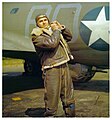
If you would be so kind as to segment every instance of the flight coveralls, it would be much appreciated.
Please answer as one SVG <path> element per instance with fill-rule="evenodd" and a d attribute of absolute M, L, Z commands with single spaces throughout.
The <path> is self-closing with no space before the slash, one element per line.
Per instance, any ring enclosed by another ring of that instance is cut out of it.
<path fill-rule="evenodd" d="M 35 47 L 37 55 L 41 58 L 41 60 L 43 75 L 45 91 L 44 97 L 46 112 L 43 114 L 46 116 L 55 116 L 58 108 L 58 104 L 60 97 L 61 99 L 64 112 L 65 110 L 65 115 L 68 116 L 75 116 L 75 102 L 73 94 L 73 85 L 70 74 L 68 64 L 67 62 L 71 59 L 73 59 L 73 57 L 70 52 L 68 46 L 66 42 L 70 41 L 72 38 L 72 36 L 69 30 L 66 28 L 60 31 L 60 30 L 51 31 L 51 28 L 47 29 L 41 28 L 36 28 L 35 27 L 31 33 L 32 37 L 32 41 Z"/>

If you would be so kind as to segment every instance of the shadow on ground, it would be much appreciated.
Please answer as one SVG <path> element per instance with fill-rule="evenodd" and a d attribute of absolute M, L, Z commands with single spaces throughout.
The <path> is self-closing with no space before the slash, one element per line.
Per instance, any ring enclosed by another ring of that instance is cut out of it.
<path fill-rule="evenodd" d="M 41 77 L 41 75 L 37 76 L 25 75 L 20 75 L 18 76 L 3 76 L 3 84 L 2 82 L 3 88 L 3 94 L 8 94 L 21 91 L 33 89 L 43 88 L 44 84 L 43 86 L 43 81 Z"/>
<path fill-rule="evenodd" d="M 74 86 L 74 89 L 77 90 L 85 90 L 88 91 L 86 90 L 91 91 L 106 92 L 109 92 L 109 80 L 90 80 L 89 82 L 83 83 L 77 83 L 73 82 Z"/>
<path fill-rule="evenodd" d="M 8 94 L 21 91 L 33 89 L 44 88 L 44 82 L 41 77 L 41 75 L 37 76 L 25 75 L 21 75 L 17 76 L 3 76 L 3 94 Z M 109 80 L 90 80 L 89 82 L 83 83 L 77 83 L 73 82 L 74 86 L 74 89 L 77 90 L 83 90 L 94 91 L 105 92 L 109 92 Z"/>
<path fill-rule="evenodd" d="M 28 108 L 25 112 L 26 115 L 30 117 L 43 117 L 44 116 L 45 108 Z"/>

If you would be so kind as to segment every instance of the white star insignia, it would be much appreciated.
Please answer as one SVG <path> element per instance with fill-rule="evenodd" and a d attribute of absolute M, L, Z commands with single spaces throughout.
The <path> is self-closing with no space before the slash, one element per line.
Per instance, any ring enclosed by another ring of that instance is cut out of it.
<path fill-rule="evenodd" d="M 109 21 L 106 20 L 105 12 L 105 8 L 103 7 L 100 12 L 96 20 L 97 21 L 82 21 L 83 25 L 84 24 L 92 31 L 91 34 L 89 42 L 89 46 L 95 42 L 100 38 L 102 39 L 107 43 L 109 43 Z"/>

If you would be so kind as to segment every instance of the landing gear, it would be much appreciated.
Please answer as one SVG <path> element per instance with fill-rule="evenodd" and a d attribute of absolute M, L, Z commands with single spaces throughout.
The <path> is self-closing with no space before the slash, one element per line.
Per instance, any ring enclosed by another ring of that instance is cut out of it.
<path fill-rule="evenodd" d="M 91 81 L 91 79 L 95 74 L 95 69 L 93 72 L 93 66 L 88 66 L 80 64 L 73 64 L 75 65 L 70 65 L 70 69 L 72 80 L 75 82 L 79 82 L 83 83 L 84 82 L 88 82 L 90 79 Z"/>
<path fill-rule="evenodd" d="M 41 73 L 41 66 L 39 61 L 35 61 L 25 60 L 24 67 L 25 73 L 23 74 L 28 75 L 40 75 Z"/>

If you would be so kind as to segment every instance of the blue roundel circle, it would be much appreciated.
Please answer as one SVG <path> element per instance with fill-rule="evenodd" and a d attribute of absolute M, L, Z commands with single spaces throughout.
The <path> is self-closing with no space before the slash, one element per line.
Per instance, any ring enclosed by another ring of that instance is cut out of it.
<path fill-rule="evenodd" d="M 109 6 L 100 6 L 102 7 L 98 7 L 90 11 L 85 15 L 81 21 L 80 26 L 80 34 L 82 39 L 85 43 L 88 46 L 94 49 L 102 51 L 108 51 L 109 49 Z"/>

